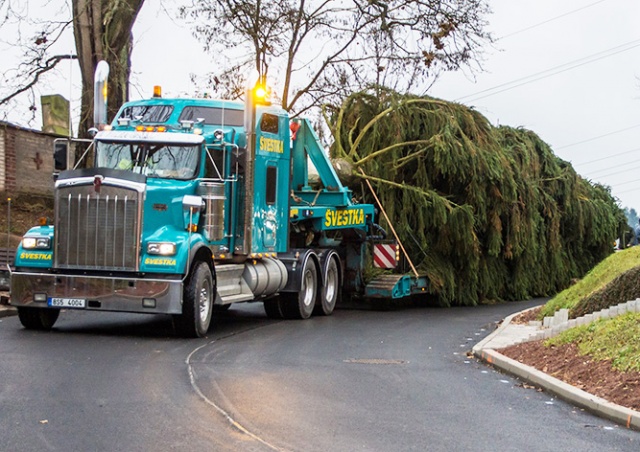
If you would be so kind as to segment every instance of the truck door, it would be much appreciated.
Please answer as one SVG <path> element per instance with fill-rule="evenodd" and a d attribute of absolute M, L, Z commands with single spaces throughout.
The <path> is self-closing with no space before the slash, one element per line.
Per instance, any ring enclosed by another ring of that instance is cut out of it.
<path fill-rule="evenodd" d="M 290 143 L 287 113 L 276 114 L 263 112 L 259 119 L 259 125 L 256 138 L 256 148 L 254 188 L 254 204 L 253 249 L 259 252 L 283 252 L 287 250 L 288 224 L 288 204 L 290 160 Z"/>

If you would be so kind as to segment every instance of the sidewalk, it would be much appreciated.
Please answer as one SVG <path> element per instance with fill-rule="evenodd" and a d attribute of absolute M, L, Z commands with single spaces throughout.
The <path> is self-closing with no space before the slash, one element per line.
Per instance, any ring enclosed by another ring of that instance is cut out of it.
<path fill-rule="evenodd" d="M 506 373 L 516 376 L 520 379 L 542 388 L 549 392 L 570 403 L 583 408 L 601 417 L 606 418 L 629 428 L 640 430 L 640 412 L 615 404 L 576 388 L 560 380 L 550 376 L 536 369 L 509 358 L 496 351 L 502 348 L 519 343 L 541 338 L 543 329 L 539 326 L 523 325 L 511 323 L 512 319 L 521 313 L 516 313 L 504 319 L 499 328 L 472 348 L 473 352 L 476 357 Z"/>
<path fill-rule="evenodd" d="M 17 310 L 13 307 L 7 305 L 8 301 L 9 293 L 4 291 L 0 291 L 0 318 L 1 318 L 13 315 L 17 315 Z"/>
<path fill-rule="evenodd" d="M 10 306 L 0 305 L 0 318 L 1 318 L 9 316 L 17 315 L 17 313 L 16 309 Z"/>

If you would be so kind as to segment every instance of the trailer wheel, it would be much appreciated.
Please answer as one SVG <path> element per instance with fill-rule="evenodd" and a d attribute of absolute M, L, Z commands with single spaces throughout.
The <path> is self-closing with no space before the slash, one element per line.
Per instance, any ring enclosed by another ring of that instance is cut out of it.
<path fill-rule="evenodd" d="M 46 331 L 51 330 L 58 318 L 60 311 L 59 309 L 33 308 L 28 307 L 18 307 L 18 316 L 21 323 L 26 329 Z"/>
<path fill-rule="evenodd" d="M 340 281 L 339 268 L 335 257 L 331 257 L 327 260 L 324 275 L 324 284 L 318 289 L 318 299 L 313 312 L 317 315 L 323 315 L 327 316 L 331 315 L 335 308 L 336 304 L 340 297 L 341 290 Z"/>
<path fill-rule="evenodd" d="M 182 314 L 174 316 L 174 325 L 178 334 L 184 337 L 204 337 L 207 333 L 211 322 L 213 307 L 213 303 L 215 288 L 212 275 L 209 266 L 204 262 L 200 262 L 195 265 L 184 289 Z"/>
<path fill-rule="evenodd" d="M 306 259 L 303 270 L 300 274 L 301 276 L 300 289 L 298 293 L 281 293 L 280 306 L 284 318 L 289 319 L 306 319 L 310 317 L 314 308 L 317 295 L 318 279 L 316 266 L 313 259 L 309 257 Z"/>

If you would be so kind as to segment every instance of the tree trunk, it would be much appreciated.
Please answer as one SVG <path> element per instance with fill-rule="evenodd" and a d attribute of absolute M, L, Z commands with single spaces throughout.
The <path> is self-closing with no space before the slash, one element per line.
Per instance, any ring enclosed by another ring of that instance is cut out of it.
<path fill-rule="evenodd" d="M 107 103 L 109 120 L 113 117 L 123 103 L 128 100 L 128 84 L 130 72 L 130 58 L 132 47 L 132 39 L 131 30 L 144 0 L 125 0 L 115 2 L 111 0 L 73 0 L 74 30 L 77 52 L 82 79 L 81 111 L 78 136 L 86 138 L 88 129 L 93 126 L 93 88 L 95 67 L 100 60 L 106 60 L 110 67 Z"/>

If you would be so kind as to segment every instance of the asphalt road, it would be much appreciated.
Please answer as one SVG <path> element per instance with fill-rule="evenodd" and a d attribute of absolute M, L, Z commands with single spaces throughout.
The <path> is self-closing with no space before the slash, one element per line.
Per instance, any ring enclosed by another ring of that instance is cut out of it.
<path fill-rule="evenodd" d="M 496 322 L 510 314 L 533 305 L 536 301 L 474 308 L 410 309 L 388 312 L 337 310 L 332 317 L 298 321 L 268 321 L 259 304 L 235 307 L 220 316 L 207 339 L 187 340 L 174 337 L 170 321 L 164 317 L 65 311 L 51 333 L 24 331 L 15 316 L 0 320 L 0 451 L 167 451 L 281 451 L 640 451 L 640 434 L 595 417 L 493 370 L 466 355 L 470 348 L 495 328 Z"/>

